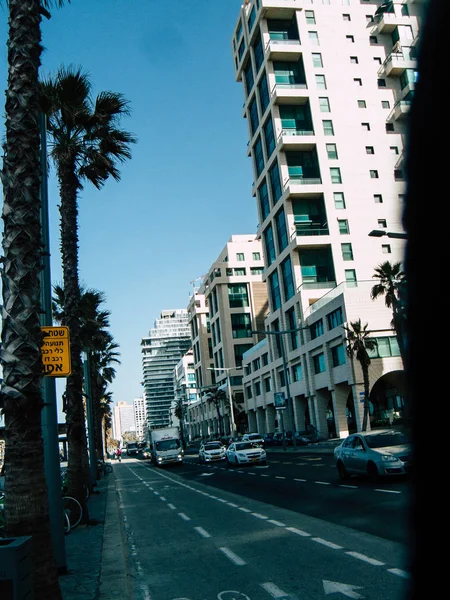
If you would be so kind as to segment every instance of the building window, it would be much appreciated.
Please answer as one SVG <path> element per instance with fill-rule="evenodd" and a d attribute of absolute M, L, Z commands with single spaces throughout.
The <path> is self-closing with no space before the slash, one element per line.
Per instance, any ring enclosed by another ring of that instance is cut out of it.
<path fill-rule="evenodd" d="M 350 59 L 351 64 L 358 64 L 359 60 L 358 62 L 358 57 L 356 56 L 351 56 Z"/>
<path fill-rule="evenodd" d="M 374 18 L 373 15 L 365 15 L 366 22 L 368 23 L 372 23 L 374 22 Z"/>
<path fill-rule="evenodd" d="M 270 392 L 272 390 L 271 381 L 271 377 L 268 377 L 264 379 L 264 388 L 266 392 Z"/>
<path fill-rule="evenodd" d="M 269 283 L 270 295 L 272 307 L 271 307 L 273 312 L 280 308 L 281 304 L 281 297 L 279 283 L 278 272 L 275 270 L 269 278 Z"/>
<path fill-rule="evenodd" d="M 399 202 L 404 202 L 405 200 L 405 194 L 398 194 L 398 198 Z"/>
<path fill-rule="evenodd" d="M 293 307 L 286 311 L 287 328 L 292 332 L 289 334 L 290 340 L 290 349 L 293 350 L 297 349 L 298 345 L 298 331 L 296 331 L 297 327 L 296 321 L 295 308 Z"/>
<path fill-rule="evenodd" d="M 344 193 L 340 192 L 335 192 L 334 195 L 334 200 L 335 208 L 338 209 L 345 209 L 346 207 Z"/>
<path fill-rule="evenodd" d="M 333 367 L 336 367 L 345 364 L 346 360 L 346 352 L 343 344 L 338 345 L 331 348 L 332 361 Z"/>
<path fill-rule="evenodd" d="M 238 52 L 239 60 L 241 60 L 245 50 L 245 43 L 243 39 L 240 45 Z"/>
<path fill-rule="evenodd" d="M 235 366 L 242 366 L 243 354 L 249 350 L 254 345 L 250 344 L 236 344 L 235 343 L 234 348 Z"/>
<path fill-rule="evenodd" d="M 258 177 L 262 172 L 264 168 L 264 159 L 261 139 L 262 138 L 258 137 L 255 143 L 254 148 L 254 160 L 256 177 Z"/>
<path fill-rule="evenodd" d="M 337 327 L 342 324 L 343 324 L 343 318 L 342 309 L 343 308 L 339 307 L 327 315 L 328 330 L 331 330 Z"/>
<path fill-rule="evenodd" d="M 269 358 L 268 353 L 266 353 L 262 355 L 262 364 L 263 366 L 267 366 L 269 361 Z"/>
<path fill-rule="evenodd" d="M 316 84 L 317 89 L 327 89 L 325 75 L 320 74 L 316 74 L 315 76 Z"/>
<path fill-rule="evenodd" d="M 394 130 L 394 124 L 392 123 L 386 123 L 385 126 L 386 132 L 393 132 Z"/>
<path fill-rule="evenodd" d="M 256 19 L 256 12 L 255 7 L 254 5 L 250 13 L 248 21 L 248 31 L 251 32 Z"/>
<path fill-rule="evenodd" d="M 264 60 L 264 52 L 261 35 L 259 33 L 256 42 L 255 40 L 254 49 L 254 53 L 256 68 L 256 73 L 258 73 L 261 67 Z"/>
<path fill-rule="evenodd" d="M 379 178 L 379 175 L 377 170 L 370 170 L 370 178 L 375 178 L 375 179 Z"/>
<path fill-rule="evenodd" d="M 354 78 L 353 80 L 355 84 L 355 85 L 360 86 L 362 86 L 362 79 L 360 78 Z"/>
<path fill-rule="evenodd" d="M 354 260 L 353 254 L 352 247 L 351 243 L 342 243 L 341 246 L 342 257 L 344 261 L 350 261 Z"/>
<path fill-rule="evenodd" d="M 367 146 L 365 147 L 366 151 L 366 154 L 372 154 L 373 156 L 374 152 L 374 147 L 372 146 Z"/>
<path fill-rule="evenodd" d="M 275 148 L 275 139 L 273 127 L 273 121 L 270 115 L 264 126 L 264 135 L 266 150 L 267 158 L 268 160 Z"/>
<path fill-rule="evenodd" d="M 319 354 L 313 357 L 314 370 L 315 374 L 318 374 L 326 371 L 325 355 L 322 353 Z"/>
<path fill-rule="evenodd" d="M 331 182 L 334 184 L 338 184 L 342 183 L 342 179 L 340 169 L 341 168 L 335 167 L 330 168 L 330 170 Z"/>
<path fill-rule="evenodd" d="M 276 256 L 275 249 L 274 239 L 273 234 L 273 230 L 270 224 L 263 233 L 263 237 L 265 246 L 265 255 L 267 262 L 268 267 L 274 261 Z"/>
<path fill-rule="evenodd" d="M 334 136 L 334 131 L 333 124 L 331 120 L 323 120 L 323 127 L 324 135 L 327 136 Z"/>
<path fill-rule="evenodd" d="M 359 108 L 366 108 L 366 101 L 364 100 L 358 100 L 357 103 Z"/>
<path fill-rule="evenodd" d="M 393 336 L 391 337 L 380 337 L 374 338 L 376 341 L 376 347 L 372 350 L 368 352 L 370 358 L 382 358 L 392 356 L 400 356 L 400 352 L 397 339 L 397 338 Z"/>
<path fill-rule="evenodd" d="M 236 256 L 237 261 L 245 261 L 245 257 L 244 253 L 237 253 Z"/>
<path fill-rule="evenodd" d="M 246 393 L 247 399 L 251 399 L 252 397 L 252 390 L 251 386 L 249 386 L 244 389 L 246 389 Z"/>
<path fill-rule="evenodd" d="M 399 150 L 397 146 L 391 146 L 390 148 L 391 154 L 397 155 L 399 154 Z"/>
<path fill-rule="evenodd" d="M 251 318 L 249 314 L 245 313 L 241 313 L 237 314 L 231 314 L 231 318 L 232 334 L 233 339 L 248 337 L 251 337 Z"/>
<path fill-rule="evenodd" d="M 321 319 L 316 322 L 310 326 L 310 330 L 311 340 L 315 339 L 319 337 L 324 334 L 323 320 Z"/>
<path fill-rule="evenodd" d="M 382 78 L 377 80 L 377 84 L 379 88 L 386 87 L 386 80 Z"/>
<path fill-rule="evenodd" d="M 289 300 L 293 296 L 295 292 L 294 282 L 293 278 L 291 260 L 289 256 L 288 258 L 281 263 L 281 271 L 282 275 L 283 289 L 285 301 Z"/>
<path fill-rule="evenodd" d="M 313 65 L 314 67 L 318 68 L 322 68 L 323 66 L 322 56 L 321 53 L 312 53 Z"/>
<path fill-rule="evenodd" d="M 370 124 L 365 122 L 366 123 L 361 123 L 362 128 L 366 130 L 366 131 L 370 131 Z"/>
<path fill-rule="evenodd" d="M 308 36 L 311 44 L 314 45 L 319 45 L 319 41 L 318 34 L 316 31 L 308 31 Z"/>
<path fill-rule="evenodd" d="M 237 276 L 246 276 L 246 268 L 242 267 L 244 268 L 235 268 L 234 271 L 234 275 Z"/>
<path fill-rule="evenodd" d="M 390 102 L 385 100 L 384 99 L 381 103 L 383 109 L 389 109 L 390 107 Z"/>
<path fill-rule="evenodd" d="M 244 69 L 244 74 L 246 86 L 247 96 L 249 96 L 254 84 L 254 78 L 251 60 L 248 60 L 248 62 Z"/>
<path fill-rule="evenodd" d="M 269 202 L 268 189 L 265 179 L 258 189 L 259 202 L 260 206 L 261 216 L 262 223 L 268 216 L 270 212 L 270 206 Z"/>
<path fill-rule="evenodd" d="M 258 86 L 260 101 L 261 108 L 262 114 L 264 114 L 269 104 L 270 100 L 266 74 L 264 73 Z"/>
<path fill-rule="evenodd" d="M 338 159 L 337 147 L 336 144 L 326 144 L 326 149 L 328 157 L 328 159 Z"/>
<path fill-rule="evenodd" d="M 250 270 L 250 274 L 253 275 L 262 275 L 264 270 L 263 267 L 251 267 Z"/>
<path fill-rule="evenodd" d="M 319 97 L 319 101 L 320 111 L 323 112 L 330 112 L 330 106 L 329 99 L 326 97 Z"/>
<path fill-rule="evenodd" d="M 255 384 L 255 394 L 256 396 L 260 396 L 261 394 L 261 383 L 258 381 L 256 381 Z"/>
<path fill-rule="evenodd" d="M 397 182 L 398 181 L 404 180 L 404 174 L 403 170 L 399 169 L 395 169 L 394 172 L 394 178 Z"/>
<path fill-rule="evenodd" d="M 352 35 L 346 35 L 346 39 L 348 43 L 354 43 L 354 36 Z"/>
<path fill-rule="evenodd" d="M 249 306 L 249 302 L 247 288 L 247 284 L 228 284 L 228 292 L 229 302 L 230 308 L 236 308 L 245 307 Z"/>
<path fill-rule="evenodd" d="M 383 203 L 383 199 L 381 194 L 374 194 L 374 202 L 377 203 Z"/>
<path fill-rule="evenodd" d="M 381 228 L 387 228 L 387 221 L 384 219 L 378 219 L 378 226 Z"/>
<path fill-rule="evenodd" d="M 382 60 L 381 57 L 374 57 L 373 59 L 376 63 L 380 65 L 382 64 Z"/>
<path fill-rule="evenodd" d="M 226 268 L 226 276 L 229 277 L 227 276 L 232 276 L 233 274 L 233 269 L 231 268 Z"/>
<path fill-rule="evenodd" d="M 314 11 L 310 10 L 306 10 L 305 12 L 306 22 L 308 24 L 316 24 Z"/>
<path fill-rule="evenodd" d="M 252 257 L 254 261 L 259 261 L 261 260 L 261 256 L 260 252 L 253 252 Z"/>
<path fill-rule="evenodd" d="M 338 219 L 338 224 L 339 232 L 341 235 L 350 233 L 349 228 L 348 220 L 344 219 Z"/>
<path fill-rule="evenodd" d="M 382 252 L 387 254 L 391 253 L 391 246 L 388 244 L 384 245 L 382 245 Z"/>
<path fill-rule="evenodd" d="M 254 98 L 250 104 L 249 107 L 249 120 L 250 126 L 251 136 L 252 138 L 258 128 L 259 120 L 257 106 L 257 104 L 255 98 Z"/>
<path fill-rule="evenodd" d="M 343 15 L 343 20 L 347 22 L 351 21 L 351 17 L 350 14 L 343 14 L 342 17 Z"/>
<path fill-rule="evenodd" d="M 272 196 L 272 200 L 274 204 L 278 201 L 282 194 L 282 190 L 279 171 L 278 165 L 278 161 L 276 159 L 273 165 L 269 171 L 269 175 L 270 187 Z"/>
<path fill-rule="evenodd" d="M 345 279 L 348 286 L 349 287 L 356 287 L 357 285 L 356 272 L 354 269 L 347 269 L 349 270 L 345 270 Z"/>
<path fill-rule="evenodd" d="M 299 364 L 293 365 L 292 370 L 293 376 L 293 380 L 294 382 L 303 380 L 303 375 L 302 366 L 299 362 Z"/>
<path fill-rule="evenodd" d="M 378 44 L 378 40 L 377 36 L 369 36 L 369 41 L 371 45 L 376 45 Z"/>
<path fill-rule="evenodd" d="M 285 216 L 284 209 L 282 209 L 276 214 L 275 219 L 277 237 L 279 252 L 281 253 L 285 249 L 288 244 L 288 236 Z"/>

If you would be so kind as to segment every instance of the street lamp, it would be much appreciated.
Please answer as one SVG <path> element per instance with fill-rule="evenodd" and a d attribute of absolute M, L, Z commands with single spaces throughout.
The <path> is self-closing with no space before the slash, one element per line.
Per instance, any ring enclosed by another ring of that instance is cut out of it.
<path fill-rule="evenodd" d="M 228 394 L 229 398 L 230 406 L 230 426 L 231 434 L 234 438 L 236 431 L 236 426 L 234 417 L 233 404 L 231 389 L 231 385 L 229 371 L 234 370 L 242 370 L 241 366 L 236 367 L 224 367 L 220 368 L 212 367 L 207 368 L 208 370 L 215 371 L 225 371 L 226 373 Z"/>
<path fill-rule="evenodd" d="M 391 232 L 383 230 L 371 230 L 368 235 L 372 237 L 379 237 L 386 236 L 390 238 L 403 239 L 407 240 L 407 234 L 405 233 L 395 232 Z"/>

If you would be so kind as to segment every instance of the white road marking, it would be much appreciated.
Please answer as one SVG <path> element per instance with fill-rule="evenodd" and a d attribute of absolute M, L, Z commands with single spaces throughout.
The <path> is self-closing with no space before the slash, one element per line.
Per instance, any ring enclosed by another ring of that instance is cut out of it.
<path fill-rule="evenodd" d="M 251 515 L 260 519 L 268 519 L 268 517 L 259 513 L 252 512 Z"/>
<path fill-rule="evenodd" d="M 228 559 L 235 564 L 239 566 L 245 565 L 246 563 L 245 561 L 236 554 L 229 549 L 225 547 L 220 547 L 219 550 L 223 552 Z"/>
<path fill-rule="evenodd" d="M 286 530 L 290 531 L 298 535 L 305 537 L 309 537 L 312 535 L 308 533 L 293 527 L 286 527 Z"/>
<path fill-rule="evenodd" d="M 155 491 L 153 493 L 158 496 L 160 495 L 159 492 Z"/>
<path fill-rule="evenodd" d="M 243 473 L 245 472 L 241 470 L 239 470 L 235 472 L 239 473 Z"/>
<path fill-rule="evenodd" d="M 347 551 L 346 554 L 347 554 L 365 562 L 366 562 L 375 566 L 383 566 L 385 563 L 382 562 L 372 558 L 368 557 L 365 555 L 355 552 L 351 551 Z"/>
<path fill-rule="evenodd" d="M 407 579 L 410 577 L 409 573 L 406 572 L 400 569 L 394 568 L 390 569 L 388 569 L 388 572 L 401 577 Z"/>
<path fill-rule="evenodd" d="M 286 598 L 289 596 L 288 595 L 274 584 L 270 582 L 265 582 L 267 583 L 260 584 L 262 588 L 272 596 L 272 598 Z"/>
<path fill-rule="evenodd" d="M 168 507 L 173 510 L 177 509 L 176 508 L 173 504 L 169 503 L 168 502 Z"/>
<path fill-rule="evenodd" d="M 283 464 L 293 464 L 293 462 L 291 461 L 284 461 Z"/>
<path fill-rule="evenodd" d="M 252 472 L 248 472 L 248 475 L 256 475 L 256 473 Z"/>
<path fill-rule="evenodd" d="M 261 474 L 261 477 L 269 477 L 269 475 L 267 474 Z"/>
<path fill-rule="evenodd" d="M 389 493 L 396 494 L 400 494 L 401 492 L 401 491 L 386 489 L 375 489 L 374 491 Z"/>
<path fill-rule="evenodd" d="M 308 480 L 299 478 L 294 478 L 294 481 L 302 482 L 306 482 Z"/>
<path fill-rule="evenodd" d="M 182 519 L 186 521 L 190 521 L 191 519 L 186 514 L 182 513 L 178 513 L 178 514 Z"/>
<path fill-rule="evenodd" d="M 276 520 L 269 519 L 268 522 L 280 527 L 286 527 L 286 524 L 283 523 Z"/>
<path fill-rule="evenodd" d="M 228 505 L 233 507 L 238 508 L 238 505 L 234 503 L 230 502 L 228 502 Z"/>
<path fill-rule="evenodd" d="M 237 508 L 243 512 L 249 513 L 253 512 L 249 509 L 242 507 Z"/>
<path fill-rule="evenodd" d="M 216 498 L 219 502 L 226 503 L 227 503 L 227 500 L 226 500 L 222 498 Z"/>
<path fill-rule="evenodd" d="M 160 496 L 160 498 L 162 501 L 166 501 L 166 498 L 164 496 Z"/>
<path fill-rule="evenodd" d="M 312 538 L 312 540 L 319 543 L 334 549 L 342 549 L 343 547 L 323 539 L 318 537 L 314 537 L 316 538 Z"/>
<path fill-rule="evenodd" d="M 210 538 L 211 536 L 206 530 L 201 527 L 194 527 L 194 528 L 202 537 L 206 538 Z"/>
<path fill-rule="evenodd" d="M 339 488 L 340 487 L 342 487 L 352 489 L 358 489 L 358 487 L 356 486 L 344 484 L 340 484 Z"/>
<path fill-rule="evenodd" d="M 314 483 L 322 485 L 330 485 L 330 482 L 314 481 Z"/>
<path fill-rule="evenodd" d="M 284 476 L 275 476 L 276 479 L 286 479 L 286 477 Z"/>

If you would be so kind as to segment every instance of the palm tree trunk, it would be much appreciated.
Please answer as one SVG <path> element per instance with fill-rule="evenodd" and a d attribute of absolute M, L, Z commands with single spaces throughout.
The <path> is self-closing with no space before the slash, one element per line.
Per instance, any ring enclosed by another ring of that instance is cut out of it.
<path fill-rule="evenodd" d="M 41 52 L 40 11 L 40 0 L 9 0 L 8 87 L 6 98 L 6 132 L 2 176 L 4 199 L 2 218 L 4 222 L 2 283 L 3 307 L 2 349 L 3 383 L 1 395 L 1 405 L 4 410 L 6 450 L 5 455 L 5 509 L 8 537 L 32 536 L 32 544 L 35 600 L 61 599 L 56 564 L 53 557 L 46 483 L 45 479 L 41 422 L 42 399 L 40 390 L 42 373 L 41 350 L 42 336 L 40 328 L 40 284 L 39 279 L 41 242 L 40 219 L 40 154 L 38 92 L 38 73 Z"/>
<path fill-rule="evenodd" d="M 68 488 L 69 494 L 77 499 L 83 506 L 83 520 L 87 521 L 89 517 L 85 500 L 83 485 L 89 483 L 89 466 L 87 450 L 87 442 L 83 396 L 83 378 L 82 371 L 79 308 L 80 293 L 78 271 L 78 219 L 77 196 L 79 184 L 75 174 L 75 165 L 69 162 L 65 163 L 61 162 L 58 168 L 58 176 L 60 188 L 60 201 L 61 250 L 62 258 L 64 297 L 64 324 L 69 327 L 71 364 L 72 374 L 67 378 L 66 391 L 66 413 L 68 452 Z"/>

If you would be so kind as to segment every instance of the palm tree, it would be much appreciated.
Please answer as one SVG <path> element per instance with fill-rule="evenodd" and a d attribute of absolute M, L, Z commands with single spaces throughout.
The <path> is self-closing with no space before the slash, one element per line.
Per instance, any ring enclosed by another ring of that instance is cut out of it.
<path fill-rule="evenodd" d="M 223 390 L 215 389 L 211 394 L 208 399 L 211 402 L 215 405 L 218 417 L 219 433 L 219 437 L 224 437 L 223 416 L 220 411 L 220 406 L 223 405 L 225 398 L 226 400 L 226 395 Z"/>
<path fill-rule="evenodd" d="M 387 261 L 378 266 L 375 270 L 373 277 L 378 279 L 378 283 L 372 287 L 371 294 L 371 298 L 374 300 L 380 296 L 385 296 L 385 305 L 393 310 L 393 318 L 391 324 L 396 333 L 403 365 L 405 365 L 406 351 L 406 308 L 405 304 L 406 284 L 406 276 L 401 267 L 400 261 L 393 264 Z"/>
<path fill-rule="evenodd" d="M 358 321 L 350 322 L 348 326 L 344 325 L 346 333 L 346 349 L 348 356 L 352 359 L 355 357 L 360 364 L 363 376 L 364 390 L 364 409 L 362 431 L 366 431 L 367 427 L 369 412 L 369 395 L 370 391 L 369 370 L 369 366 L 371 362 L 368 352 L 375 349 L 377 345 L 377 341 L 370 337 L 370 331 L 367 330 L 368 324 L 362 325 L 360 318 Z"/>
<path fill-rule="evenodd" d="M 47 115 L 50 155 L 55 164 L 59 184 L 61 241 L 64 299 L 64 325 L 69 326 L 71 345 L 71 358 L 72 374 L 67 378 L 66 391 L 66 413 L 68 448 L 68 483 L 69 493 L 83 502 L 83 484 L 88 481 L 86 436 L 83 403 L 83 383 L 81 353 L 82 343 L 80 336 L 80 288 L 78 272 L 78 194 L 83 188 L 83 184 L 87 179 L 99 190 L 110 177 L 120 181 L 120 173 L 116 164 L 131 158 L 130 145 L 136 140 L 131 134 L 118 128 L 120 118 L 129 113 L 127 100 L 119 93 L 102 92 L 93 100 L 91 96 L 91 84 L 87 75 L 79 69 L 72 68 L 61 68 L 53 79 L 49 78 L 41 84 L 41 109 Z"/>
<path fill-rule="evenodd" d="M 49 18 L 48 7 L 64 4 L 62 0 L 8 0 L 8 77 L 5 110 L 5 123 L 6 131 L 1 175 L 4 199 L 2 212 L 3 226 L 3 257 L 2 280 L 3 316 L 1 361 L 3 369 L 3 380 L 0 402 L 5 418 L 6 453 L 5 458 L 5 507 L 7 536 L 31 535 L 34 567 L 34 585 L 35 599 L 53 598 L 58 600 L 61 596 L 51 540 L 47 491 L 44 472 L 44 458 L 41 419 L 42 406 L 41 385 L 42 372 L 41 359 L 42 334 L 40 328 L 40 283 L 39 278 L 41 257 L 40 192 L 39 74 L 41 54 L 41 19 L 43 14 Z"/>

